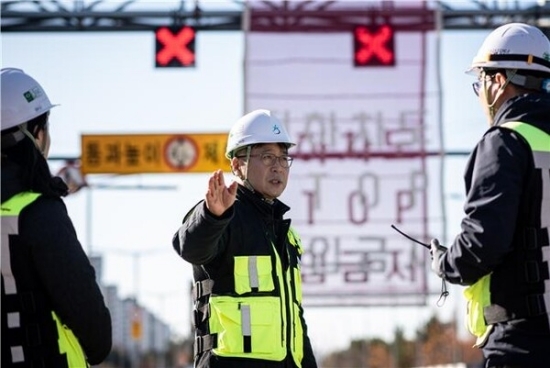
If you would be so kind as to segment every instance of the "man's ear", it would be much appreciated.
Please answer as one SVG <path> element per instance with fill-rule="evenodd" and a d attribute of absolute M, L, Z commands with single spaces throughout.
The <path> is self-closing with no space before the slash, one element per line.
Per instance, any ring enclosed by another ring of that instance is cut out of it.
<path fill-rule="evenodd" d="M 499 72 L 495 74 L 495 81 L 499 83 L 498 84 L 502 86 L 506 83 L 507 77 L 507 76 L 505 73 Z"/>
<path fill-rule="evenodd" d="M 234 157 L 230 160 L 230 164 L 231 170 L 235 175 L 239 176 L 240 174 L 240 169 L 239 165 L 238 158 Z"/>
<path fill-rule="evenodd" d="M 234 156 L 231 160 L 231 169 L 234 174 L 235 175 L 241 179 L 245 178 L 242 170 L 242 162 L 239 158 L 235 157 Z"/>
<path fill-rule="evenodd" d="M 45 139 L 46 132 L 44 128 L 40 128 L 39 126 L 36 126 L 33 130 L 32 134 L 35 138 L 36 139 L 41 141 Z"/>
<path fill-rule="evenodd" d="M 30 133 L 33 134 L 31 135 L 37 139 L 39 138 L 39 134 L 43 134 L 43 130 L 41 129 L 39 125 L 35 125 L 35 126 Z"/>

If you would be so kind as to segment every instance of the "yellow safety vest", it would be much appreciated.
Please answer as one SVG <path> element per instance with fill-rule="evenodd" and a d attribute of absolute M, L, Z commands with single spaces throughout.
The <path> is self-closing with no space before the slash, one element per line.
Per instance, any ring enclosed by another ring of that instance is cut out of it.
<path fill-rule="evenodd" d="M 57 325 L 59 353 L 65 354 L 69 367 L 78 368 L 89 367 L 86 360 L 83 350 L 78 340 L 72 331 L 66 325 L 65 326 L 53 310 L 50 314 Z M 39 193 L 29 192 L 23 192 L 14 196 L 5 202 L 1 204 L 2 234 L 18 235 L 19 216 L 22 210 L 36 200 L 40 195 Z M 4 279 L 5 289 L 5 294 L 17 294 L 17 288 L 16 281 L 11 271 L 11 267 L 3 267 L 1 272 Z M 26 360 L 24 347 L 20 346 L 12 346 L 12 362 L 23 362 Z M 2 257 L 9 256 L 9 244 L 2 244 Z M 2 238 L 9 241 L 9 237 Z"/>
<path fill-rule="evenodd" d="M 491 273 L 483 277 L 474 284 L 468 287 L 464 291 L 464 295 L 467 301 L 467 328 L 477 339 L 475 346 L 482 345 L 492 330 L 492 325 L 487 325 L 484 316 L 484 309 L 491 304 L 490 286 L 491 284 Z M 527 141 L 533 153 L 535 160 L 535 167 L 539 168 L 550 169 L 550 135 L 539 129 L 529 124 L 521 122 L 508 122 L 501 125 L 518 133 Z"/>
<path fill-rule="evenodd" d="M 238 357 L 280 361 L 284 359 L 287 353 L 287 329 L 291 330 L 291 354 L 296 365 L 300 368 L 303 355 L 303 328 L 299 314 L 301 302 L 301 276 L 299 267 L 289 267 L 284 276 L 280 257 L 272 244 L 275 261 L 272 265 L 272 257 L 268 255 L 256 256 L 235 256 L 234 263 L 235 289 L 237 296 L 210 296 L 209 303 L 209 326 L 211 334 L 217 334 L 217 346 L 212 350 L 216 355 L 224 357 Z M 281 290 L 280 296 L 238 296 L 252 291 L 269 293 L 275 290 L 273 275 L 273 265 L 275 269 L 278 285 L 286 290 Z M 288 234 L 289 242 L 302 254 L 301 240 L 296 232 L 290 227 Z"/>

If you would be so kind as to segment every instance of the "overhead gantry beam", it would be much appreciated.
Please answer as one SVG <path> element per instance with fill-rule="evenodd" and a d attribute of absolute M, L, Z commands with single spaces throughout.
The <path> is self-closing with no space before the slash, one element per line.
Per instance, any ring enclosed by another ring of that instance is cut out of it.
<path fill-rule="evenodd" d="M 232 8 L 218 9 L 203 9 L 199 2 L 195 2 L 192 9 L 186 9 L 186 1 L 158 2 L 131 0 L 121 3 L 105 0 L 99 0 L 89 4 L 85 4 L 81 1 L 75 1 L 70 8 L 65 4 L 57 0 L 43 1 L 20 0 L 1 2 L 1 32 L 109 32 L 132 31 L 150 31 L 160 26 L 175 25 L 187 25 L 195 27 L 197 30 L 226 31 L 241 29 L 242 9 L 242 4 L 236 3 Z"/>
<path fill-rule="evenodd" d="M 466 2 L 442 1 L 428 1 L 425 9 L 418 9 L 411 15 L 406 8 L 398 6 L 392 1 L 370 3 L 366 1 L 259 1 L 249 2 L 255 13 L 255 24 L 242 23 L 246 13 L 246 2 L 237 0 L 220 3 L 195 0 L 149 1 L 131 0 L 120 2 L 105 0 L 90 1 L 77 0 L 70 2 L 58 0 L 43 1 L 31 0 L 14 1 L 2 1 L 1 6 L 1 32 L 97 32 L 150 31 L 160 26 L 190 25 L 201 31 L 238 31 L 246 28 L 258 31 L 288 30 L 295 31 L 338 31 L 369 20 L 369 14 L 379 19 L 392 18 L 395 25 L 405 21 L 409 30 L 414 23 L 420 29 L 434 28 L 435 14 L 440 13 L 441 28 L 447 30 L 491 29 L 508 22 L 523 22 L 535 25 L 550 33 L 550 1 L 475 1 Z"/>

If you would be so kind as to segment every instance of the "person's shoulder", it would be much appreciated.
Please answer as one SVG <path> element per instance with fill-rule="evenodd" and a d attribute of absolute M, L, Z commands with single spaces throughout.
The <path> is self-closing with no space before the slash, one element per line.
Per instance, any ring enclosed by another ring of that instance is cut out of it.
<path fill-rule="evenodd" d="M 75 236 L 75 230 L 64 203 L 61 198 L 46 196 L 41 196 L 23 209 L 20 214 L 19 225 L 19 234 L 28 244 L 36 244 L 47 245 L 58 244 L 68 239 L 68 243 L 72 243 Z"/>
<path fill-rule="evenodd" d="M 28 220 L 39 221 L 43 223 L 48 223 L 53 221 L 57 221 L 61 218 L 68 217 L 67 209 L 65 204 L 61 198 L 59 197 L 40 195 L 37 199 L 30 204 L 22 211 L 21 216 Z"/>
<path fill-rule="evenodd" d="M 523 149 L 529 148 L 529 145 L 527 141 L 525 136 L 519 131 L 515 127 L 515 125 L 511 125 L 506 123 L 516 123 L 515 122 L 504 122 L 493 127 L 486 133 L 487 138 L 501 143 L 510 149 L 518 148 Z M 535 128 L 540 129 L 537 124 L 527 123 L 523 123 Z"/>
<path fill-rule="evenodd" d="M 520 134 L 512 128 L 508 126 L 503 123 L 500 123 L 489 128 L 484 135 L 482 139 L 486 141 L 491 141 L 496 144 L 503 144 L 508 145 L 518 140 L 515 138 Z"/>

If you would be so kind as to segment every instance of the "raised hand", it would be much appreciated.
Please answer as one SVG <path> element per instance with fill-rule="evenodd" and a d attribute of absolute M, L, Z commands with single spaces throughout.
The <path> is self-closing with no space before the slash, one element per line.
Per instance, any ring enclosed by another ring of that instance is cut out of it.
<path fill-rule="evenodd" d="M 216 170 L 209 179 L 207 193 L 206 191 L 205 201 L 207 209 L 213 214 L 220 217 L 226 210 L 232 206 L 236 197 L 238 183 L 234 182 L 228 187 L 226 187 L 222 170 Z"/>

